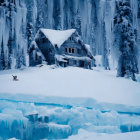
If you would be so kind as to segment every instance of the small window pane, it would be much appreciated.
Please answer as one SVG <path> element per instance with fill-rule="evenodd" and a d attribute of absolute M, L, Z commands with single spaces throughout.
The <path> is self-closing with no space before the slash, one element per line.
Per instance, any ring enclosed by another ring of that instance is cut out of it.
<path fill-rule="evenodd" d="M 71 53 L 71 48 L 69 48 L 69 53 Z"/>
<path fill-rule="evenodd" d="M 65 48 L 65 52 L 67 53 L 67 48 Z"/>
<path fill-rule="evenodd" d="M 74 49 L 72 49 L 72 53 L 74 53 Z"/>

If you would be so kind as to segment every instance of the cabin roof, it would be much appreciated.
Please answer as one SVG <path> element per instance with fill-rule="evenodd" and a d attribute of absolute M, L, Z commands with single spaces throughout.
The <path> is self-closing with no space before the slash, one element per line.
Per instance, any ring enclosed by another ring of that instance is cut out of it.
<path fill-rule="evenodd" d="M 56 46 L 61 47 L 62 44 L 76 31 L 75 29 L 63 30 L 64 31 L 58 30 L 46 29 L 42 28 L 40 29 L 46 37 L 51 42 L 53 46 L 58 45 Z"/>
<path fill-rule="evenodd" d="M 85 47 L 90 54 L 92 54 L 91 48 L 90 45 L 86 44 L 85 43 Z"/>

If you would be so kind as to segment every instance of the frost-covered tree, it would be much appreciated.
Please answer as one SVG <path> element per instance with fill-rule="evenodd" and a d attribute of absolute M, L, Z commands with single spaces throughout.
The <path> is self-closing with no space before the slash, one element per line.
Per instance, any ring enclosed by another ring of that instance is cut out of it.
<path fill-rule="evenodd" d="M 90 44 L 90 45 L 94 55 L 102 55 L 103 60 L 103 64 L 106 69 L 108 68 L 108 59 L 107 57 L 109 48 L 111 51 L 111 59 L 116 54 L 116 50 L 112 49 L 112 33 L 113 26 L 112 23 L 114 16 L 114 2 L 116 1 L 116 5 L 115 26 L 114 30 L 115 38 L 114 43 L 118 49 L 120 61 L 118 69 L 118 76 L 124 76 L 133 77 L 133 73 L 137 72 L 137 65 L 135 51 L 135 36 L 134 31 L 132 27 L 132 17 L 137 22 L 136 15 L 132 15 L 129 2 L 131 1 L 131 7 L 132 5 L 132 0 L 76 0 L 0 0 L 0 55 L 1 57 L 2 43 L 2 38 L 3 38 L 5 62 L 6 69 L 15 68 L 13 67 L 20 68 L 24 63 L 25 59 L 28 54 L 27 51 L 39 28 L 62 29 L 68 29 L 75 28 L 81 36 L 85 44 Z M 117 66 L 115 66 L 110 64 L 111 69 Z M 137 4 L 137 0 L 133 1 L 133 3 Z M 125 55 L 126 50 L 129 55 Z M 138 14 L 134 10 L 133 13 Z M 128 22 L 128 24 L 122 25 Z M 127 63 L 127 66 L 123 65 Z M 126 12 L 127 14 L 122 15 Z M 25 61 L 28 63 L 28 60 Z M 139 35 L 138 38 L 139 41 Z"/>
<path fill-rule="evenodd" d="M 6 67 L 5 56 L 4 52 L 4 48 L 3 39 L 1 45 L 1 49 L 0 62 L 0 66 L 1 70 L 4 70 Z"/>
<path fill-rule="evenodd" d="M 132 80 L 136 80 L 135 77 L 135 73 L 139 72 L 138 71 L 137 65 L 136 48 L 136 38 L 132 24 L 133 20 L 131 7 L 130 6 L 130 0 L 116 0 L 116 14 L 114 18 L 114 36 L 115 34 L 114 41 L 114 45 L 118 48 L 119 54 L 118 67 L 118 71 L 117 76 L 121 77 L 125 77 L 132 78 Z"/>
<path fill-rule="evenodd" d="M 54 0 L 54 4 L 53 13 L 53 19 L 55 19 L 54 22 L 54 29 L 60 30 L 62 28 L 61 25 L 61 20 L 60 7 L 60 1 L 56 0 Z"/>
<path fill-rule="evenodd" d="M 106 36 L 105 23 L 103 23 L 103 36 L 104 42 L 102 55 L 102 59 L 103 67 L 106 69 L 104 70 L 109 70 L 110 69 L 109 66 L 108 56 L 108 52 L 107 43 L 106 44 L 107 40 L 106 42 Z"/>
<path fill-rule="evenodd" d="M 30 22 L 28 22 L 27 25 L 27 37 L 28 45 L 28 49 L 30 47 L 31 43 L 33 40 L 34 37 L 33 34 L 34 36 L 33 31 L 34 28 L 32 23 Z"/>
<path fill-rule="evenodd" d="M 17 55 L 16 62 L 16 67 L 17 69 L 22 67 L 25 66 L 26 66 L 25 56 L 23 47 L 22 49 L 19 50 Z"/>
<path fill-rule="evenodd" d="M 8 16 L 7 14 L 8 24 L 7 22 L 9 29 L 9 34 L 8 45 L 7 43 L 8 47 L 8 60 L 7 64 L 8 62 L 8 67 L 6 68 L 10 69 L 12 64 L 12 58 L 13 52 L 13 48 L 15 48 L 15 43 L 16 45 L 15 40 L 15 29 L 13 27 L 13 14 L 15 10 L 15 1 L 10 0 L 7 7 L 9 12 Z"/>

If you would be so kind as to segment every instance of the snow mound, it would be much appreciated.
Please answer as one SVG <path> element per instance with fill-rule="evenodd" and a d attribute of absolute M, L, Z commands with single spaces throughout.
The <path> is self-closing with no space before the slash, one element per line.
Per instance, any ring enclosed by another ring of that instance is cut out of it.
<path fill-rule="evenodd" d="M 115 134 L 110 134 L 112 135 L 106 134 L 102 134 L 92 133 L 81 129 L 80 128 L 79 133 L 78 135 L 74 135 L 68 138 L 68 140 L 79 140 L 77 139 L 82 140 L 91 140 L 95 139 L 96 140 L 138 140 L 140 136 L 140 132 L 127 133 Z"/>
<path fill-rule="evenodd" d="M 76 30 L 74 29 L 65 30 L 61 31 L 59 30 L 45 29 L 41 28 L 43 29 L 40 29 L 49 40 L 52 44 L 53 46 L 57 45 L 59 48 Z"/>
<path fill-rule="evenodd" d="M 101 67 L 102 65 L 102 56 L 101 55 L 98 55 L 94 56 L 94 57 L 96 61 L 96 66 Z"/>
<path fill-rule="evenodd" d="M 25 95 L 31 95 L 31 97 L 38 96 L 36 97 L 38 100 L 41 95 L 45 97 L 53 96 L 54 97 L 64 97 L 89 98 L 94 99 L 99 102 L 104 102 L 108 103 L 128 105 L 135 106 L 140 106 L 140 83 L 138 82 L 134 82 L 130 80 L 123 78 L 116 78 L 116 71 L 106 71 L 104 70 L 100 67 L 93 68 L 93 70 L 89 70 L 80 68 L 73 67 L 61 68 L 55 68 L 55 66 L 50 66 L 44 65 L 43 67 L 39 67 L 29 68 L 22 70 L 11 70 L 1 71 L 0 74 L 0 99 L 8 99 L 8 95 L 7 95 L 9 92 L 9 97 L 11 96 L 12 99 L 15 99 L 16 95 L 14 94 L 17 94 L 18 99 L 20 98 L 21 100 L 21 94 L 24 94 L 23 99 L 27 101 L 29 97 L 25 98 Z M 13 78 L 12 75 L 17 75 L 19 80 L 18 82 L 14 82 L 12 78 Z M 93 102 L 86 102 L 89 104 L 95 103 Z M 60 101 L 64 101 L 66 100 L 62 100 Z"/>

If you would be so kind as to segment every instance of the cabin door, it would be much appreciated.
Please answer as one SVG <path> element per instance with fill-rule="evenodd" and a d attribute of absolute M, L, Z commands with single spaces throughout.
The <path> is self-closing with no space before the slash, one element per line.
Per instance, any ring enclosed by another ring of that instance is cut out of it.
<path fill-rule="evenodd" d="M 84 61 L 80 61 L 80 67 L 84 67 Z"/>

